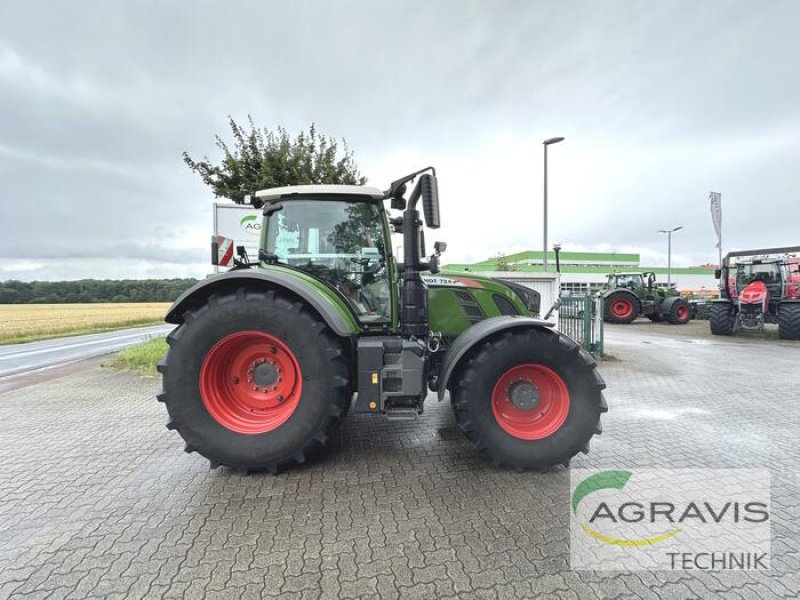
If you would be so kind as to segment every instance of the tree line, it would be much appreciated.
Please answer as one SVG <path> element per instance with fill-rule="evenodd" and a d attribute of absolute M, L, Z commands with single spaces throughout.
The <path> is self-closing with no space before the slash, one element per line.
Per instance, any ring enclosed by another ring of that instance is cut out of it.
<path fill-rule="evenodd" d="M 27 282 L 12 280 L 0 282 L 0 304 L 87 303 L 116 302 L 172 302 L 184 291 L 196 283 L 197 279 L 178 278 L 172 279 L 128 280 L 97 280 L 91 279 L 72 281 L 37 281 Z"/>

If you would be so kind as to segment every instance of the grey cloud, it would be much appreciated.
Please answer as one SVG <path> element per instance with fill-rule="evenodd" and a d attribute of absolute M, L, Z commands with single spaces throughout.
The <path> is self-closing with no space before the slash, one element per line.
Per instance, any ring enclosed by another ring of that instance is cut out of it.
<path fill-rule="evenodd" d="M 182 164 L 179 153 L 217 156 L 212 135 L 226 132 L 225 116 L 253 114 L 258 123 L 297 130 L 314 120 L 325 133 L 346 137 L 365 173 L 376 184 L 422 164 L 386 164 L 395 156 L 453 165 L 441 173 L 441 190 L 455 190 L 442 207 L 453 262 L 482 247 L 498 252 L 515 245 L 538 247 L 541 137 L 565 134 L 568 145 L 553 154 L 552 235 L 585 247 L 607 244 L 664 251 L 655 230 L 685 220 L 680 242 L 687 261 L 703 262 L 715 254 L 705 198 L 710 189 L 722 190 L 727 239 L 739 247 L 790 241 L 796 236 L 800 107 L 800 62 L 795 31 L 800 9 L 795 2 L 577 2 L 573 3 L 481 2 L 219 2 L 56 3 L 35 1 L 16 4 L 0 22 L 0 214 L 0 257 L 89 259 L 96 252 L 166 268 L 206 260 L 212 196 Z M 493 202 L 492 209 L 533 216 L 528 224 L 497 214 L 485 215 L 486 230 L 476 236 L 466 217 L 485 209 L 493 175 L 519 190 Z M 512 172 L 502 162 L 515 163 L 514 150 L 531 156 Z M 114 274 L 113 268 L 98 260 L 99 276 Z M 475 165 L 491 163 L 494 173 L 475 172 Z M 65 263 L 65 274 L 78 272 Z"/>

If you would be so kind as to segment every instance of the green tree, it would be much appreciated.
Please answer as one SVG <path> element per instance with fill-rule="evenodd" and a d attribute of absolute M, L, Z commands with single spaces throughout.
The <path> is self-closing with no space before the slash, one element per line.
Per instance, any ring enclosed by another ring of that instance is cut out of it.
<path fill-rule="evenodd" d="M 233 137 L 232 145 L 217 134 L 215 138 L 216 144 L 223 154 L 222 162 L 214 164 L 206 157 L 200 161 L 193 160 L 187 152 L 183 153 L 184 162 L 212 189 L 216 197 L 227 198 L 241 203 L 245 195 L 261 189 L 291 185 L 312 184 L 340 184 L 363 185 L 367 179 L 361 176 L 353 157 L 353 153 L 342 139 L 343 152 L 339 152 L 339 143 L 334 139 L 318 133 L 314 124 L 293 138 L 282 126 L 273 131 L 255 126 L 252 117 L 248 116 L 249 129 L 238 124 L 229 116 L 229 123 Z"/>

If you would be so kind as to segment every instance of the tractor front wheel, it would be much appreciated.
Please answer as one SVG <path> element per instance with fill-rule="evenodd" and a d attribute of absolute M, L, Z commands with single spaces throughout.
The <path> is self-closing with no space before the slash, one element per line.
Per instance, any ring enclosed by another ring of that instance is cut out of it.
<path fill-rule="evenodd" d="M 272 291 L 248 291 L 239 288 L 235 293 L 214 295 L 205 303 L 184 313 L 184 322 L 167 337 L 169 350 L 159 367 L 163 377 L 163 390 L 157 398 L 166 404 L 169 415 L 168 428 L 176 431 L 185 439 L 187 452 L 195 451 L 208 458 L 212 466 L 225 465 L 247 470 L 266 470 L 274 472 L 285 465 L 304 462 L 307 456 L 324 445 L 346 410 L 352 397 L 347 363 L 340 342 L 321 319 L 301 302 Z"/>
<path fill-rule="evenodd" d="M 800 340 L 800 303 L 792 302 L 785 302 L 778 305 L 778 331 L 780 339 L 791 340 Z"/>
<path fill-rule="evenodd" d="M 607 408 L 602 392 L 606 385 L 597 372 L 594 359 L 569 338 L 551 330 L 533 329 L 524 332 L 506 332 L 485 343 L 460 370 L 451 391 L 457 422 L 474 446 L 497 464 L 520 470 L 542 470 L 558 464 L 568 465 L 570 459 L 580 451 L 588 452 L 588 444 L 593 435 L 601 433 L 600 416 Z"/>
<path fill-rule="evenodd" d="M 635 320 L 638 316 L 641 310 L 639 298 L 629 292 L 620 291 L 609 294 L 604 301 L 604 320 L 611 323 L 627 324 Z"/>
<path fill-rule="evenodd" d="M 711 304 L 709 311 L 709 320 L 710 330 L 713 335 L 732 336 L 735 331 L 735 316 L 733 306 L 729 303 L 720 302 Z"/>
<path fill-rule="evenodd" d="M 670 308 L 669 312 L 665 314 L 666 320 L 671 324 L 686 324 L 690 319 L 690 312 L 688 303 L 682 299 L 677 299 Z"/>

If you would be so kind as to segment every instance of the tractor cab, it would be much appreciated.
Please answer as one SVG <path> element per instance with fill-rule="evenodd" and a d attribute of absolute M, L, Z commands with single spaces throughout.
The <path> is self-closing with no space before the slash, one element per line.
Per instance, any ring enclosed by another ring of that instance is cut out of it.
<path fill-rule="evenodd" d="M 628 289 L 638 295 L 642 295 L 644 288 L 644 281 L 641 273 L 613 273 L 608 275 L 608 283 L 607 285 L 609 289 L 621 288 Z"/>
<path fill-rule="evenodd" d="M 389 266 L 391 259 L 388 225 L 382 203 L 383 194 L 380 190 L 364 187 L 342 190 L 343 186 L 314 186 L 312 193 L 302 193 L 293 188 L 290 196 L 279 189 L 256 193 L 256 197 L 271 203 L 266 206 L 261 259 L 268 264 L 280 264 L 298 269 L 324 281 L 338 291 L 361 321 L 365 323 L 390 322 L 392 301 Z"/>
<path fill-rule="evenodd" d="M 620 288 L 629 290 L 639 297 L 646 297 L 650 295 L 655 281 L 655 274 L 651 272 L 639 272 L 629 273 L 620 272 L 608 274 L 607 289 L 611 290 Z"/>
<path fill-rule="evenodd" d="M 784 275 L 781 261 L 773 259 L 755 259 L 751 261 L 739 262 L 736 266 L 736 273 L 735 286 L 740 302 L 753 303 L 768 302 L 768 296 L 779 297 L 783 295 Z"/>

